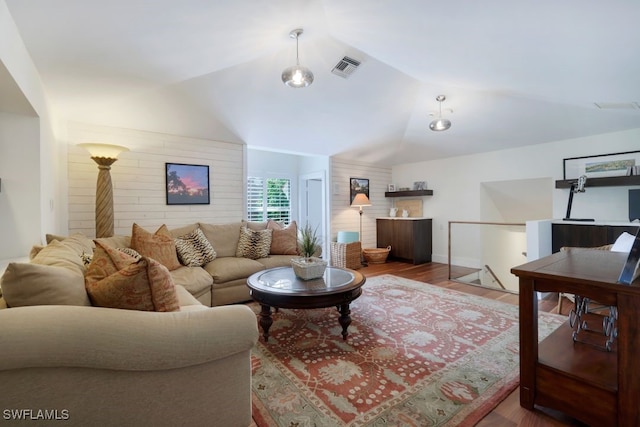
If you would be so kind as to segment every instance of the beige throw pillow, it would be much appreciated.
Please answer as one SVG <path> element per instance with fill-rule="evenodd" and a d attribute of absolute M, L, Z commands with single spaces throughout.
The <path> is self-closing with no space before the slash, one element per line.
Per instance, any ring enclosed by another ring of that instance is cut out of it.
<path fill-rule="evenodd" d="M 178 269 L 181 265 L 178 259 L 174 239 L 164 224 L 153 234 L 145 230 L 134 222 L 132 229 L 131 248 L 137 251 L 141 256 L 155 259 L 170 270 Z"/>
<path fill-rule="evenodd" d="M 283 227 L 283 225 L 273 220 L 268 220 L 267 229 L 272 229 L 272 237 L 270 250 L 270 254 L 275 255 L 298 255 L 297 229 L 297 225 L 295 221 L 292 221 L 287 227 Z"/>
<path fill-rule="evenodd" d="M 85 279 L 86 288 L 93 305 L 104 307 L 135 310 L 167 312 L 180 310 L 174 282 L 167 268 L 155 260 L 144 256 L 136 261 L 134 257 L 116 249 L 98 244 L 95 251 Z"/>
<path fill-rule="evenodd" d="M 66 305 L 87 306 L 91 305 L 84 286 L 84 277 L 79 270 L 57 266 L 29 263 L 9 263 L 0 281 L 3 297 L 9 307 L 41 305 Z"/>

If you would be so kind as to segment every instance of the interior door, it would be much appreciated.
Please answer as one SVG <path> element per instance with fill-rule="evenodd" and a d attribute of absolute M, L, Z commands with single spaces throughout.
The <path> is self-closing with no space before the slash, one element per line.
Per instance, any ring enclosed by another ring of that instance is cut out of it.
<path fill-rule="evenodd" d="M 323 255 L 328 255 L 328 241 L 326 219 L 326 211 L 325 186 L 324 177 L 322 173 L 303 175 L 300 180 L 300 220 L 299 227 L 304 227 L 307 223 L 316 231 L 322 243 L 323 251 Z"/>

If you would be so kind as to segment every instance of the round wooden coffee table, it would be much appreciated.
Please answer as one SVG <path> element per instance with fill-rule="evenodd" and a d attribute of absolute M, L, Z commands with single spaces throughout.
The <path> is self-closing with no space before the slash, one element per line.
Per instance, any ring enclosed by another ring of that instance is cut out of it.
<path fill-rule="evenodd" d="M 323 277 L 310 280 L 303 280 L 298 278 L 291 267 L 280 267 L 262 271 L 251 275 L 247 280 L 251 295 L 254 300 L 261 304 L 261 309 L 259 323 L 263 331 L 264 340 L 268 342 L 269 330 L 273 322 L 271 315 L 271 308 L 313 309 L 336 306 L 340 314 L 339 323 L 342 327 L 342 335 L 345 340 L 348 335 L 347 329 L 351 322 L 350 311 L 349 307 L 350 303 L 361 295 L 365 277 L 357 271 L 334 267 L 327 267 Z"/>

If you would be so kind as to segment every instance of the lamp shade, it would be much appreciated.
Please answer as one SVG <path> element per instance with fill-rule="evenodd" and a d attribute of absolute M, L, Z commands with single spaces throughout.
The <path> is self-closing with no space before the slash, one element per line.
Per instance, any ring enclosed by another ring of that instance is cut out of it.
<path fill-rule="evenodd" d="M 438 118 L 434 120 L 429 124 L 429 128 L 433 131 L 443 131 L 448 130 L 451 126 L 451 121 L 447 119 L 442 119 L 442 102 L 446 100 L 446 95 L 438 95 L 436 98 L 439 104 L 439 109 Z M 450 109 L 449 112 L 453 112 Z"/>
<path fill-rule="evenodd" d="M 439 119 L 434 120 L 430 123 L 429 128 L 433 131 L 443 131 L 449 129 L 451 126 L 451 121 L 450 121 L 446 119 L 439 118 Z"/>
<path fill-rule="evenodd" d="M 368 197 L 363 193 L 357 193 L 353 200 L 351 204 L 351 206 L 359 207 L 366 206 L 371 206 L 371 203 Z"/>
<path fill-rule="evenodd" d="M 314 76 L 312 72 L 307 68 L 299 65 L 295 65 L 287 68 L 282 72 L 282 80 L 287 86 L 295 88 L 300 88 L 309 86 L 314 80 Z"/>
<path fill-rule="evenodd" d="M 94 143 L 82 143 L 77 145 L 82 147 L 89 151 L 90 155 L 93 157 L 99 157 L 117 159 L 118 155 L 123 152 L 130 150 L 127 147 L 110 144 Z"/>
<path fill-rule="evenodd" d="M 297 88 L 301 88 L 309 86 L 314 81 L 314 76 L 310 69 L 300 65 L 298 49 L 298 42 L 299 36 L 303 33 L 303 29 L 300 28 L 292 30 L 288 35 L 296 40 L 296 65 L 288 67 L 282 72 L 281 78 L 284 84 L 290 87 Z"/>

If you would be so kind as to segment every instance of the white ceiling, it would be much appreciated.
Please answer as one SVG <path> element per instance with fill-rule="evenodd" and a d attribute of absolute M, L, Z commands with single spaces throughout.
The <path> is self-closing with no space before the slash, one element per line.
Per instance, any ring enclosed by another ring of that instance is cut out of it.
<path fill-rule="evenodd" d="M 640 109 L 597 109 L 593 102 L 640 103 L 640 2 L 636 0 L 537 0 L 521 1 L 503 0 L 467 1 L 394 0 L 5 0 L 21 35 L 41 75 L 55 115 L 93 122 L 133 108 L 168 111 L 172 108 L 193 120 L 213 122 L 202 137 L 226 139 L 235 137 L 251 146 L 307 154 L 334 155 L 366 162 L 389 165 L 481 152 L 631 129 L 640 127 Z M 295 27 L 305 28 L 300 40 L 300 61 L 315 73 L 315 82 L 306 89 L 284 87 L 279 77 L 283 69 L 295 63 L 295 43 L 287 34 Z M 429 131 L 430 112 L 437 111 L 436 95 L 447 95 L 443 108 L 453 110 L 449 132 Z M 345 54 L 363 62 L 349 80 L 333 75 L 330 70 Z"/>

